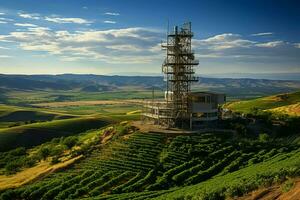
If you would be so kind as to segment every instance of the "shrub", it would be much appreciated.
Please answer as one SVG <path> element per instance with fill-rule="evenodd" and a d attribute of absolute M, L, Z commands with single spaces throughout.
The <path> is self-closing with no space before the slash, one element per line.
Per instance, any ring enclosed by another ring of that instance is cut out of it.
<path fill-rule="evenodd" d="M 5 170 L 8 174 L 12 174 L 18 172 L 21 166 L 21 163 L 17 161 L 12 161 L 8 163 L 5 165 Z"/>
<path fill-rule="evenodd" d="M 59 143 L 60 142 L 60 138 L 53 138 L 51 141 L 51 143 Z"/>
<path fill-rule="evenodd" d="M 16 194 L 15 190 L 8 190 L 3 193 L 2 194 L 0 197 L 1 200 L 8 200 L 15 199 L 16 195 Z"/>
<path fill-rule="evenodd" d="M 53 156 L 57 156 L 62 154 L 65 150 L 65 146 L 63 145 L 57 145 L 51 148 L 51 150 L 50 155 Z"/>
<path fill-rule="evenodd" d="M 56 164 L 60 162 L 58 156 L 54 156 L 53 158 L 52 156 L 51 163 L 52 164 Z"/>
<path fill-rule="evenodd" d="M 22 165 L 25 167 L 31 167 L 35 165 L 37 160 L 36 158 L 32 157 L 25 157 L 27 158 L 23 158 L 22 161 Z"/>
<path fill-rule="evenodd" d="M 38 151 L 38 155 L 39 155 L 41 159 L 45 160 L 50 154 L 50 151 L 48 147 L 43 147 Z"/>
<path fill-rule="evenodd" d="M 284 183 L 281 188 L 281 189 L 283 192 L 287 192 L 291 190 L 294 186 L 295 183 L 294 182 L 292 179 L 289 179 L 285 182 Z"/>
<path fill-rule="evenodd" d="M 68 137 L 63 140 L 63 144 L 67 146 L 68 148 L 69 149 L 70 149 L 77 144 L 78 140 L 79 139 L 75 136 L 72 136 Z"/>
<path fill-rule="evenodd" d="M 269 135 L 265 133 L 261 133 L 263 134 L 259 134 L 259 139 L 258 137 L 259 141 L 259 142 L 263 143 L 267 143 L 270 139 Z"/>
<path fill-rule="evenodd" d="M 9 151 L 9 155 L 14 156 L 19 156 L 26 155 L 26 149 L 24 147 L 21 147 L 17 148 L 13 150 Z"/>

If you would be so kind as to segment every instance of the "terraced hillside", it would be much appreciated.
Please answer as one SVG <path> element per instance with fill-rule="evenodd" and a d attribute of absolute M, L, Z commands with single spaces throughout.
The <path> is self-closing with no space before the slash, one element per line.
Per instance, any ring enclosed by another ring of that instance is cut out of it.
<path fill-rule="evenodd" d="M 295 176 L 300 175 L 300 145 L 298 135 L 287 138 L 275 138 L 266 140 L 252 139 L 238 139 L 234 136 L 227 133 L 181 134 L 141 133 L 133 127 L 121 125 L 103 130 L 103 134 L 95 141 L 101 141 L 99 145 L 94 145 L 92 149 L 84 154 L 84 158 L 72 166 L 64 170 L 50 174 L 40 180 L 16 189 L 12 189 L 1 192 L 1 199 L 146 199 L 150 198 L 169 199 L 186 199 L 198 198 L 223 199 L 227 196 L 239 196 L 258 187 L 263 184 L 286 180 L 286 176 Z"/>
<path fill-rule="evenodd" d="M 225 105 L 225 107 L 237 112 L 248 113 L 252 112 L 255 109 L 266 111 L 274 112 L 275 113 L 286 114 L 294 116 L 299 116 L 300 114 L 300 109 L 299 105 L 300 99 L 300 93 L 298 90 L 298 92 L 282 94 L 271 96 L 256 99 L 250 100 L 231 102 Z"/>

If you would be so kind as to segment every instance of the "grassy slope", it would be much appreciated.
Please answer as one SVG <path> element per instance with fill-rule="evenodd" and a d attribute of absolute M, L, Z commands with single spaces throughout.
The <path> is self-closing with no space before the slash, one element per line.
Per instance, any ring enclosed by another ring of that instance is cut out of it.
<path fill-rule="evenodd" d="M 104 117 L 81 117 L 83 118 L 68 119 L 60 120 L 56 120 L 49 122 L 44 122 L 25 125 L 10 128 L 2 129 L 0 131 L 0 151 L 12 149 L 21 146 L 28 147 L 40 144 L 49 140 L 56 137 L 67 136 L 72 135 L 91 129 L 102 127 L 114 121 L 110 118 Z"/>
<path fill-rule="evenodd" d="M 63 162 L 52 165 L 49 161 L 44 161 L 33 167 L 24 170 L 14 175 L 7 176 L 5 175 L 0 175 L 0 190 L 6 189 L 9 188 L 14 188 L 19 187 L 25 184 L 33 181 L 50 173 L 64 168 L 72 164 L 76 161 L 81 158 L 81 156 L 77 156 L 79 157 L 72 158 Z"/>
<path fill-rule="evenodd" d="M 28 147 L 40 144 L 49 140 L 55 137 L 67 136 L 76 134 L 90 129 L 99 128 L 113 122 L 127 120 L 132 120 L 140 118 L 138 114 L 133 114 L 127 115 L 127 112 L 133 111 L 139 108 L 135 105 L 130 104 L 130 105 L 123 104 L 119 105 L 102 105 L 80 106 L 66 106 L 58 108 L 37 108 L 16 106 L 0 104 L 0 151 L 8 150 L 20 146 Z"/>
<path fill-rule="evenodd" d="M 228 103 L 225 107 L 237 112 L 250 113 L 253 108 L 257 108 L 261 110 L 265 110 L 277 108 L 283 106 L 288 106 L 300 102 L 300 92 L 294 92 L 296 93 L 292 93 L 277 95 L 266 97 L 250 100 L 244 101 L 240 101 Z"/>
<path fill-rule="evenodd" d="M 300 103 L 296 103 L 294 104 L 283 106 L 278 107 L 270 109 L 268 110 L 275 113 L 288 114 L 294 116 L 300 116 Z"/>
<path fill-rule="evenodd" d="M 48 111 L 44 109 L 39 109 L 26 107 L 12 106 L 8 105 L 0 104 L 0 128 L 7 128 L 13 126 L 21 125 L 30 122 L 30 123 L 38 121 L 48 121 L 62 119 L 66 119 L 76 117 L 74 114 L 68 114 L 50 111 Z"/>

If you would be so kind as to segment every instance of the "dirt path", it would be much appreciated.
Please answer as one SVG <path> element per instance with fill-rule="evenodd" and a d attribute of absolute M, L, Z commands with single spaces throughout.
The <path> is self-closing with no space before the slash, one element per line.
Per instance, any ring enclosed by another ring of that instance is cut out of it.
<path fill-rule="evenodd" d="M 277 185 L 269 187 L 270 188 L 259 189 L 252 192 L 243 197 L 235 198 L 233 199 L 236 200 L 300 200 L 300 178 L 294 180 L 294 186 L 288 192 L 284 193 L 282 190 L 282 185 Z"/>
<path fill-rule="evenodd" d="M 54 165 L 50 165 L 49 162 L 43 162 L 31 168 L 26 169 L 13 175 L 6 176 L 1 174 L 0 179 L 0 190 L 11 188 L 16 188 L 27 183 L 34 181 L 43 177 L 50 173 L 54 172 L 58 170 L 66 167 L 72 164 L 79 159 L 82 158 L 82 155 L 79 156 L 60 163 Z"/>

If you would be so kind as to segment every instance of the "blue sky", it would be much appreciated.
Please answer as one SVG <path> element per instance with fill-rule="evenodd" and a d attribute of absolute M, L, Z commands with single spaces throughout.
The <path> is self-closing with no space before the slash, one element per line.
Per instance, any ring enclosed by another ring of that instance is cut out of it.
<path fill-rule="evenodd" d="M 112 74 L 135 73 L 159 73 L 164 57 L 164 52 L 160 50 L 160 42 L 165 39 L 167 24 L 168 19 L 171 25 L 180 24 L 186 21 L 191 21 L 195 36 L 193 42 L 193 46 L 200 64 L 196 71 L 200 74 L 257 73 L 300 73 L 300 1 L 286 0 L 231 0 L 221 1 L 187 0 L 183 1 L 175 0 L 63 0 L 0 0 L 0 73 L 45 74 L 76 73 Z"/>

